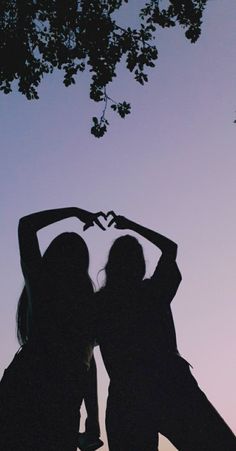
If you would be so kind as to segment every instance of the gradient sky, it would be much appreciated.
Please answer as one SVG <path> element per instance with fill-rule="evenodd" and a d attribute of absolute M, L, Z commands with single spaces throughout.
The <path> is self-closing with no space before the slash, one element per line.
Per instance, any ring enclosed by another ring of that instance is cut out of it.
<path fill-rule="evenodd" d="M 201 39 L 193 45 L 188 42 L 180 29 L 161 31 L 158 36 L 159 61 L 155 70 L 150 73 L 150 82 L 143 88 L 120 65 L 117 79 L 109 89 L 109 95 L 119 101 L 126 100 L 132 102 L 132 114 L 124 120 L 120 119 L 111 111 L 108 118 L 111 125 L 105 137 L 99 140 L 90 135 L 90 119 L 102 109 L 88 99 L 88 74 L 83 74 L 76 85 L 67 89 L 62 86 L 60 74 L 45 78 L 39 90 L 40 100 L 28 102 L 21 94 L 1 95 L 1 187 L 1 284 L 0 363 L 2 372 L 11 360 L 18 347 L 15 334 L 15 313 L 18 297 L 23 283 L 19 260 L 17 237 L 17 224 L 20 217 L 34 211 L 65 206 L 78 206 L 92 211 L 112 209 L 164 234 L 175 240 L 179 246 L 178 262 L 183 276 L 183 281 L 173 302 L 173 309 L 180 352 L 194 367 L 193 372 L 200 386 L 231 427 L 236 433 L 236 393 L 235 389 L 236 371 L 235 353 L 236 333 L 235 277 L 236 245 L 235 235 L 236 159 L 235 146 L 236 72 L 235 46 L 236 42 L 236 0 L 210 0 L 204 16 Z M 97 278 L 97 273 L 104 265 L 110 244 L 120 233 L 114 229 L 104 232 L 94 228 L 84 234 L 91 253 L 91 276 L 98 287 L 102 282 L 102 274 Z M 42 251 L 56 234 L 64 230 L 82 231 L 79 221 L 71 219 L 49 227 L 39 233 Z M 97 349 L 101 424 L 104 438 L 104 413 L 108 380 Z M 147 275 L 151 275 L 160 254 L 152 245 L 140 240 L 144 247 L 147 264 Z M 135 5 L 144 3 L 139 0 L 126 6 L 121 14 L 121 21 L 134 17 Z M 160 451 L 174 450 L 167 440 L 162 439 Z M 106 444 L 103 451 L 109 451 Z"/>

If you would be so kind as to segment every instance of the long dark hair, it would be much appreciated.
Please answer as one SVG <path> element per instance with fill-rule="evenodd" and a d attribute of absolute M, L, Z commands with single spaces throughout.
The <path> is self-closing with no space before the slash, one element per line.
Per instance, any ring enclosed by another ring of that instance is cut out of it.
<path fill-rule="evenodd" d="M 105 269 L 106 276 L 105 287 L 114 288 L 124 286 L 124 287 L 142 280 L 145 274 L 146 268 L 144 256 L 142 247 L 136 238 L 130 235 L 124 235 L 115 240 L 110 249 Z"/>
<path fill-rule="evenodd" d="M 89 254 L 87 246 L 85 242 L 77 233 L 71 232 L 66 232 L 57 236 L 49 245 L 42 257 L 42 261 L 45 269 L 51 270 L 54 268 L 60 268 L 60 278 L 63 273 L 67 274 L 73 272 L 78 280 L 80 286 L 80 290 L 83 295 L 89 295 L 93 293 L 93 285 L 88 273 L 89 263 Z M 20 345 L 24 345 L 29 339 L 29 331 L 30 327 L 29 320 L 29 305 L 26 287 L 24 286 L 18 302 L 16 316 L 17 339 Z"/>

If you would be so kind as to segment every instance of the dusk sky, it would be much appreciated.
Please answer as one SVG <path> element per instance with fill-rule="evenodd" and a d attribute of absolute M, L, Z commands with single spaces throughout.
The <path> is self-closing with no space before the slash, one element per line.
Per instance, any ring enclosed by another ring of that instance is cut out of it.
<path fill-rule="evenodd" d="M 101 112 L 102 105 L 89 101 L 88 73 L 82 74 L 75 86 L 64 88 L 61 74 L 45 77 L 39 89 L 40 100 L 30 102 L 16 91 L 8 96 L 1 94 L 1 187 L 1 315 L 0 332 L 1 344 L 0 355 L 1 375 L 18 348 L 15 331 L 15 311 L 23 280 L 20 266 L 17 237 L 18 218 L 35 211 L 57 207 L 76 206 L 92 211 L 114 211 L 172 238 L 179 245 L 178 262 L 183 279 L 173 303 L 173 310 L 180 353 L 193 365 L 193 373 L 200 386 L 231 428 L 236 432 L 236 365 L 235 354 L 236 332 L 235 322 L 236 316 L 235 292 L 236 250 L 235 230 L 236 220 L 235 200 L 236 196 L 236 124 L 232 124 L 236 116 L 236 0 L 209 0 L 204 16 L 201 37 L 195 45 L 187 41 L 181 28 L 159 32 L 157 42 L 159 53 L 157 67 L 149 73 L 149 83 L 143 87 L 136 83 L 121 63 L 116 81 L 108 88 L 108 93 L 113 99 L 131 101 L 133 111 L 124 121 L 110 110 L 108 116 L 110 126 L 104 138 L 96 139 L 90 134 L 91 118 Z M 90 274 L 97 287 L 102 285 L 102 272 L 97 276 L 99 270 L 104 267 L 111 242 L 122 233 L 114 229 L 104 232 L 94 227 L 83 233 L 81 224 L 75 219 L 70 219 L 42 230 L 39 235 L 42 252 L 55 235 L 65 230 L 81 232 L 89 247 L 91 258 Z M 98 371 L 102 437 L 105 441 L 104 417 L 108 380 L 99 353 L 96 348 Z M 147 277 L 151 275 L 160 254 L 154 246 L 140 239 L 143 245 L 147 262 Z M 120 21 L 133 19 L 139 5 L 145 3 L 139 0 L 124 7 Z M 161 439 L 160 451 L 170 451 L 176 449 L 165 439 Z M 108 451 L 107 442 L 102 450 Z"/>

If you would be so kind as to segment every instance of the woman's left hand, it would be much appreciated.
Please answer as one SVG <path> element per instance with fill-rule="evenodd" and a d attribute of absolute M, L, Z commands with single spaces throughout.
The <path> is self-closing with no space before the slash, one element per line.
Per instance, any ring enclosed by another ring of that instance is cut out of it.
<path fill-rule="evenodd" d="M 84 210 L 80 210 L 79 208 L 78 218 L 83 222 L 84 222 L 83 230 L 85 231 L 86 230 L 90 227 L 94 226 L 95 223 L 100 229 L 101 229 L 105 231 L 106 230 L 105 228 L 99 220 L 99 219 L 97 218 L 102 217 L 106 220 L 106 215 L 101 211 L 94 213 L 89 212 Z"/>

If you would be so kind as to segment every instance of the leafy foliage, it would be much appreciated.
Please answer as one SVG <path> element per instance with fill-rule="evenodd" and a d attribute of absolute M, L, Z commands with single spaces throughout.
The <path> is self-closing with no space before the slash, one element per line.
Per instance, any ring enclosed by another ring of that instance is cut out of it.
<path fill-rule="evenodd" d="M 109 124 L 105 116 L 108 102 L 112 102 L 111 108 L 123 118 L 130 113 L 130 104 L 125 102 L 121 103 L 113 101 L 107 94 L 106 87 L 116 76 L 116 67 L 124 56 L 127 69 L 134 74 L 134 79 L 142 85 L 148 81 L 147 68 L 153 68 L 158 57 L 158 51 L 153 42 L 155 38 L 157 27 L 168 28 L 179 24 L 185 31 L 185 37 L 194 43 L 200 35 L 202 16 L 207 0 L 168 0 L 166 8 L 161 7 L 162 0 L 148 0 L 139 12 L 140 24 L 138 29 L 120 27 L 113 15 L 129 0 L 80 0 L 1 0 L 0 5 L 0 90 L 7 94 L 12 91 L 13 81 L 17 82 L 18 90 L 29 99 L 38 99 L 37 89 L 44 75 L 50 73 L 57 69 L 62 70 L 64 74 L 64 83 L 66 87 L 75 83 L 77 74 L 88 68 L 91 74 L 90 91 L 90 97 L 96 102 L 104 102 L 104 108 L 100 119 L 94 117 L 91 132 L 94 136 L 99 137 L 103 136 Z"/>

